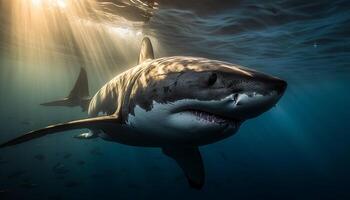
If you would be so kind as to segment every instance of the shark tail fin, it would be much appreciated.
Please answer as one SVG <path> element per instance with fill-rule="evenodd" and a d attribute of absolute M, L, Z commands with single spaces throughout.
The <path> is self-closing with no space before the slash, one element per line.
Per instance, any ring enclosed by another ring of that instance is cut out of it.
<path fill-rule="evenodd" d="M 54 125 L 48 126 L 44 128 L 29 132 L 23 135 L 13 139 L 0 145 L 0 148 L 11 146 L 29 141 L 38 138 L 42 137 L 46 135 L 52 134 L 69 130 L 80 129 L 87 129 L 94 130 L 98 129 L 103 130 L 107 128 L 112 129 L 117 127 L 115 126 L 119 126 L 119 122 L 118 118 L 110 116 L 105 116 L 103 117 L 99 117 L 80 120 L 72 121 L 66 123 L 62 123 Z"/>
<path fill-rule="evenodd" d="M 77 97 L 81 98 L 88 97 L 89 95 L 88 80 L 86 70 L 82 67 L 80 70 L 80 72 L 77 80 L 75 83 L 75 84 L 68 97 L 68 98 L 72 97 L 71 98 Z"/>
<path fill-rule="evenodd" d="M 88 81 L 87 74 L 84 68 L 81 68 L 77 81 L 76 81 L 74 86 L 67 97 L 60 100 L 53 101 L 40 104 L 40 105 L 47 106 L 61 106 L 70 107 L 79 106 L 81 107 L 83 111 L 87 111 L 91 98 L 90 99 L 89 94 Z"/>
<path fill-rule="evenodd" d="M 154 53 L 152 44 L 149 38 L 148 37 L 144 37 L 142 41 L 141 48 L 139 56 L 138 64 L 140 64 L 146 60 L 150 59 L 154 59 Z"/>

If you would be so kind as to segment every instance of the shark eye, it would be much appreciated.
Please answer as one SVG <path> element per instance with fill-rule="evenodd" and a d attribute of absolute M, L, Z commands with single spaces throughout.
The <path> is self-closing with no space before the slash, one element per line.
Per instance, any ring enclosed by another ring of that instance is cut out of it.
<path fill-rule="evenodd" d="M 210 86 L 214 85 L 217 80 L 217 74 L 216 73 L 212 73 L 209 77 L 208 82 L 208 86 Z"/>

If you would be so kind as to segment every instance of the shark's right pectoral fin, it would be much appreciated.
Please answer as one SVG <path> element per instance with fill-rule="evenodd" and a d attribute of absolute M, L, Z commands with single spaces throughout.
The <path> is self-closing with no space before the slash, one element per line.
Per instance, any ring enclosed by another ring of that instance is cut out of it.
<path fill-rule="evenodd" d="M 205 172 L 203 163 L 201 155 L 199 150 L 198 147 L 185 147 L 181 148 L 175 147 L 171 148 L 170 147 L 166 148 L 163 148 L 163 153 L 172 158 L 173 158 L 182 169 L 187 178 L 188 181 L 191 187 L 196 189 L 200 189 L 203 187 L 205 179 Z"/>
<path fill-rule="evenodd" d="M 1 148 L 18 144 L 50 134 L 54 134 L 54 133 L 77 129 L 103 130 L 106 129 L 115 129 L 120 126 L 120 121 L 117 117 L 107 116 L 105 117 L 99 117 L 86 119 L 82 120 L 72 121 L 70 122 L 53 125 L 37 130 L 29 132 L 23 135 L 9 141 L 0 145 L 0 149 Z"/>

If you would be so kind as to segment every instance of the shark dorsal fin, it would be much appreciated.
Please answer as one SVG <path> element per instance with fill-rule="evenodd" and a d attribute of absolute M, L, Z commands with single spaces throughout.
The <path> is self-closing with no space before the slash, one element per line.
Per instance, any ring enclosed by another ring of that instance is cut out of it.
<path fill-rule="evenodd" d="M 138 64 L 140 64 L 146 60 L 150 59 L 154 59 L 154 54 L 152 44 L 149 38 L 148 37 L 144 37 L 142 41 L 141 48 L 139 56 Z"/>

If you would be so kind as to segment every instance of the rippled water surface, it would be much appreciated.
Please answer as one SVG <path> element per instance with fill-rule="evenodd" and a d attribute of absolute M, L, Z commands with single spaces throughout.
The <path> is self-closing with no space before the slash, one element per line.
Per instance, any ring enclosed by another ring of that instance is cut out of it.
<path fill-rule="evenodd" d="M 190 189 L 182 172 L 174 162 L 163 155 L 159 149 L 130 147 L 97 139 L 84 141 L 72 139 L 72 135 L 78 131 L 49 136 L 18 146 L 0 150 L 0 199 L 349 199 L 350 159 L 350 89 L 350 0 L 322 1 L 278 0 L 274 1 L 221 1 L 207 0 L 201 2 L 195 0 L 181 1 L 160 0 L 155 10 L 145 17 L 143 13 L 130 16 L 130 20 L 140 20 L 127 28 L 114 26 L 110 29 L 89 22 L 89 27 L 78 29 L 76 21 L 71 22 L 69 29 L 62 25 L 49 29 L 41 35 L 31 34 L 38 30 L 45 30 L 46 25 L 30 26 L 27 34 L 22 34 L 24 26 L 16 28 L 16 24 L 25 23 L 27 18 L 15 23 L 11 20 L 11 12 L 2 12 L 0 30 L 0 141 L 5 141 L 24 132 L 51 124 L 87 117 L 79 108 L 45 108 L 38 105 L 43 102 L 65 96 L 72 86 L 82 64 L 86 67 L 90 83 L 90 93 L 95 92 L 101 85 L 120 72 L 136 64 L 139 46 L 143 36 L 149 36 L 154 44 L 156 56 L 191 55 L 232 62 L 280 77 L 288 82 L 288 89 L 278 105 L 266 113 L 245 123 L 237 134 L 221 142 L 201 147 L 206 169 L 206 184 L 201 191 Z M 70 23 L 72 18 L 67 17 L 55 23 Z M 71 35 L 80 36 L 74 42 Z"/>

